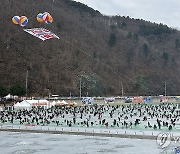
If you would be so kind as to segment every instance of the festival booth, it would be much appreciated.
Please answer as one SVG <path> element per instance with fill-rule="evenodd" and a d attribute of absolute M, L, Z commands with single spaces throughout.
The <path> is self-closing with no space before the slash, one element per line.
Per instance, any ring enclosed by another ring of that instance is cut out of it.
<path fill-rule="evenodd" d="M 57 102 L 56 100 L 54 106 L 62 106 L 63 104 L 59 99 Z"/>
<path fill-rule="evenodd" d="M 61 103 L 64 105 L 68 105 L 68 103 L 67 102 L 63 100 Z"/>
<path fill-rule="evenodd" d="M 144 97 L 144 103 L 152 103 L 152 98 L 150 97 Z"/>
<path fill-rule="evenodd" d="M 19 109 L 25 109 L 29 110 L 34 107 L 38 107 L 46 109 L 51 107 L 51 105 L 49 101 L 45 100 L 23 100 L 22 102 L 18 102 L 14 105 L 14 109 L 18 110 Z"/>
<path fill-rule="evenodd" d="M 106 98 L 105 97 L 104 102 L 108 104 L 109 103 L 114 103 L 115 102 L 115 98 L 111 97 L 110 98 Z"/>
<path fill-rule="evenodd" d="M 142 96 L 138 96 L 133 98 L 133 103 L 143 103 L 144 101 L 143 97 Z"/>
<path fill-rule="evenodd" d="M 68 101 L 68 106 L 77 106 L 77 104 L 74 100 L 74 102 Z"/>
<path fill-rule="evenodd" d="M 56 100 L 54 106 L 62 106 L 63 104 L 59 99 L 57 102 Z"/>
<path fill-rule="evenodd" d="M 54 106 L 65 106 L 69 104 L 67 102 L 63 100 L 64 101 L 57 100 L 59 101 L 53 101 L 52 104 Z"/>
<path fill-rule="evenodd" d="M 125 103 L 132 103 L 133 102 L 133 98 L 129 97 L 125 97 L 124 100 L 125 98 Z"/>
<path fill-rule="evenodd" d="M 93 105 L 94 101 L 94 98 L 90 97 L 83 97 L 82 100 L 83 105 Z"/>
<path fill-rule="evenodd" d="M 53 106 L 57 105 L 56 104 L 56 101 L 54 101 L 50 104 Z"/>
<path fill-rule="evenodd" d="M 176 96 L 175 99 L 177 102 L 180 102 L 180 96 Z"/>
<path fill-rule="evenodd" d="M 168 97 L 161 95 L 159 95 L 160 99 L 160 102 L 165 103 L 163 102 L 168 102 Z"/>

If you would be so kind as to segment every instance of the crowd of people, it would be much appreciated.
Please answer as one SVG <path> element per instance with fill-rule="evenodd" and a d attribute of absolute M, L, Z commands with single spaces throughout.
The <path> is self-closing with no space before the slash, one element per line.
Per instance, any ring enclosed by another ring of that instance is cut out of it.
<path fill-rule="evenodd" d="M 73 127 L 109 128 L 130 129 L 143 129 L 166 130 L 180 130 L 180 104 L 170 103 L 164 103 L 160 104 L 132 104 L 116 105 L 110 104 L 100 105 L 96 104 L 94 105 L 70 106 L 56 106 L 46 109 L 36 107 L 29 110 L 26 109 L 22 110 L 4 111 L 0 111 L 0 124 L 10 124 L 31 125 L 35 126 L 37 125 L 44 126 Z"/>

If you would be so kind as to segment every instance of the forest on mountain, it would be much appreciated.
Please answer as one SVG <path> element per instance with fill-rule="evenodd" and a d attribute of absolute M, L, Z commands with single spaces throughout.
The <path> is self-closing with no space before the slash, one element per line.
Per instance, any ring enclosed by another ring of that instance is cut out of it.
<path fill-rule="evenodd" d="M 123 96 L 150 95 L 164 95 L 166 90 L 166 95 L 180 95 L 180 32 L 163 24 L 158 24 L 143 20 L 122 16 L 106 16 L 95 10 L 83 4 L 69 0 L 0 0 L 0 84 L 0 97 L 8 93 L 18 95 L 22 95 L 35 96 L 44 96 L 50 94 L 57 94 L 60 96 L 79 96 L 80 87 L 82 91 L 82 96 L 121 96 L 123 91 Z M 24 32 L 22 27 L 13 24 L 11 20 L 14 15 L 24 15 L 28 17 L 30 23 L 24 28 L 32 28 L 43 27 L 50 30 L 60 37 L 60 39 L 52 39 L 43 41 Z M 38 23 L 36 19 L 36 14 L 44 12 L 49 12 L 52 16 L 54 20 L 52 24 Z"/>

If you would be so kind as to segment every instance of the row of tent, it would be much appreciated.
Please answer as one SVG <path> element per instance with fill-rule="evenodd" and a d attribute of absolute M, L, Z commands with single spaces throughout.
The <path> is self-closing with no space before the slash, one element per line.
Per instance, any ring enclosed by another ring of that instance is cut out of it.
<path fill-rule="evenodd" d="M 5 100 L 13 100 L 18 98 L 18 96 L 14 95 L 16 96 L 14 96 L 10 94 L 7 95 L 2 98 Z"/>
<path fill-rule="evenodd" d="M 151 96 L 142 96 L 130 97 L 126 97 L 122 98 L 125 100 L 125 103 L 152 103 L 155 99 L 155 101 L 164 102 L 168 102 L 168 101 L 173 99 L 177 101 L 178 101 L 180 100 L 180 96 L 173 96 L 175 97 L 170 96 L 166 96 L 160 95 L 161 96 L 156 97 L 158 96 L 155 97 Z M 104 99 L 105 103 L 113 103 L 115 102 L 115 98 L 111 97 L 112 98 L 106 98 Z"/>
<path fill-rule="evenodd" d="M 22 102 L 18 102 L 15 104 L 14 105 L 14 109 L 31 109 L 33 107 L 41 107 L 46 108 L 46 109 L 51 107 L 54 106 L 60 106 L 67 105 L 74 106 L 78 104 L 75 102 L 67 102 L 63 100 L 64 101 L 59 101 L 61 100 L 51 102 L 47 100 L 23 100 Z"/>
<path fill-rule="evenodd" d="M 76 106 L 78 104 L 75 102 L 70 102 L 72 101 L 67 102 L 63 100 L 64 101 L 57 100 L 59 101 L 53 101 L 51 105 L 54 106 L 60 106 L 65 105 Z"/>
<path fill-rule="evenodd" d="M 150 97 L 146 97 L 139 96 L 135 97 L 125 97 L 124 99 L 126 104 L 127 103 L 151 103 L 152 102 L 152 98 Z M 104 101 L 106 103 L 114 103 L 116 99 L 117 98 L 112 97 L 108 97 L 110 98 L 105 98 Z"/>
<path fill-rule="evenodd" d="M 135 97 L 125 97 L 124 100 L 125 98 L 125 103 L 150 103 L 152 102 L 152 98 L 150 97 L 146 97 L 139 96 Z M 92 105 L 94 102 L 94 98 L 92 97 L 86 97 L 82 98 L 82 103 L 85 105 Z M 111 97 L 106 97 L 108 98 L 104 98 L 104 103 L 115 103 L 116 99 L 117 98 Z M 162 100 L 164 101 L 164 97 Z"/>

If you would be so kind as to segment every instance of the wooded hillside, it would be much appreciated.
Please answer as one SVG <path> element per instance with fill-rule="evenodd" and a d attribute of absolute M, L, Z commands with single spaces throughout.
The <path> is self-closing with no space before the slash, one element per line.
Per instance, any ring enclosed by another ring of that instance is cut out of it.
<path fill-rule="evenodd" d="M 128 17 L 118 16 L 109 17 L 103 15 L 99 12 L 83 4 L 69 0 L 1 0 L 0 3 L 0 58 L 0 95 L 10 92 L 15 94 L 22 95 L 25 90 L 26 78 L 26 73 L 28 69 L 28 95 L 46 95 L 49 93 L 64 96 L 79 96 L 80 82 L 82 90 L 82 96 L 117 96 L 121 96 L 123 86 L 124 95 L 159 95 L 164 93 L 166 82 L 167 95 L 180 95 L 180 32 L 165 25 L 148 22 L 140 19 L 132 19 Z M 32 28 L 43 27 L 49 29 L 60 37 L 60 40 L 56 39 L 51 39 L 47 41 L 43 41 L 24 32 L 22 27 L 13 24 L 11 18 L 16 15 L 23 15 L 28 16 L 29 22 L 26 28 Z M 49 25 L 36 22 L 36 15 L 41 12 L 48 12 L 54 17 L 54 22 Z"/>

